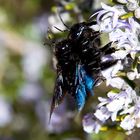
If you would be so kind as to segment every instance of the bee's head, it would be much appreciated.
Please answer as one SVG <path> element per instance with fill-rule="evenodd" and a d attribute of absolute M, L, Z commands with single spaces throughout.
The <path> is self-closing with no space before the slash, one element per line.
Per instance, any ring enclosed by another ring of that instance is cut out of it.
<path fill-rule="evenodd" d="M 74 24 L 71 28 L 69 33 L 68 38 L 69 39 L 73 41 L 77 41 L 83 36 L 83 32 L 88 28 L 89 28 L 86 24 L 85 22 L 81 22 L 83 23 Z"/>

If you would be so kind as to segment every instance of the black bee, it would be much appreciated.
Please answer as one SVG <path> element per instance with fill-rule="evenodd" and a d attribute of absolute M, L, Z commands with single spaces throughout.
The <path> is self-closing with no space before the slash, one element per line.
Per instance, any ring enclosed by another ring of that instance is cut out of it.
<path fill-rule="evenodd" d="M 70 28 L 67 38 L 55 44 L 55 55 L 58 62 L 57 65 L 57 75 L 53 98 L 51 108 L 50 118 L 53 111 L 53 109 L 61 103 L 63 99 L 66 94 L 67 93 L 74 97 L 77 103 L 78 109 L 80 110 L 82 109 L 89 94 L 93 95 L 93 91 L 92 90 L 98 80 L 102 70 L 106 69 L 116 64 L 117 60 L 111 59 L 107 59 L 107 61 L 103 61 L 102 58 L 109 55 L 114 52 L 115 52 L 115 49 L 110 47 L 112 43 L 112 42 L 108 43 L 108 44 L 101 48 L 100 47 L 100 34 L 98 31 L 94 31 L 91 27 L 93 25 L 97 23 L 94 21 L 92 22 L 84 22 L 75 24 Z"/>

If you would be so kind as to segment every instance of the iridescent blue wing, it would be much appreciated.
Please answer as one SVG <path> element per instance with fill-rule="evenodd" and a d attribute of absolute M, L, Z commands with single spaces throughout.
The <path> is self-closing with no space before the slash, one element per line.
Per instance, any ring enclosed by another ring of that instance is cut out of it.
<path fill-rule="evenodd" d="M 86 99 L 87 96 L 86 93 L 85 85 L 82 83 L 79 84 L 81 85 L 78 85 L 76 92 L 76 97 L 75 95 L 77 104 L 78 107 L 78 110 L 82 110 L 82 109 L 84 106 Z"/>
<path fill-rule="evenodd" d="M 85 84 L 86 89 L 89 93 L 90 92 L 91 95 L 93 95 L 93 87 L 95 83 L 95 81 L 92 76 L 88 75 L 84 68 L 84 67 L 81 66 L 81 70 L 80 68 L 81 72 L 82 78 Z"/>
<path fill-rule="evenodd" d="M 75 77 L 76 81 L 75 80 L 76 87 L 76 91 L 75 96 L 78 108 L 78 110 L 80 110 L 84 107 L 86 100 L 87 96 L 87 92 L 88 92 L 92 93 L 90 94 L 93 95 L 93 89 L 92 91 L 94 84 L 94 79 L 86 73 L 85 69 L 82 67 L 84 66 L 78 65 L 76 69 L 76 79 Z"/>
<path fill-rule="evenodd" d="M 54 90 L 54 94 L 52 100 L 50 112 L 50 116 L 49 121 L 51 118 L 51 116 L 55 107 L 57 107 L 62 101 L 65 95 L 65 92 L 63 90 L 63 77 L 61 73 L 60 72 L 57 76 Z"/>
<path fill-rule="evenodd" d="M 78 109 L 79 110 L 81 110 L 83 107 L 85 103 L 86 94 L 85 87 L 85 86 L 82 82 L 80 76 L 81 78 L 80 73 L 80 65 L 77 65 L 76 70 L 75 83 L 76 89 L 75 93 L 75 97 Z"/>

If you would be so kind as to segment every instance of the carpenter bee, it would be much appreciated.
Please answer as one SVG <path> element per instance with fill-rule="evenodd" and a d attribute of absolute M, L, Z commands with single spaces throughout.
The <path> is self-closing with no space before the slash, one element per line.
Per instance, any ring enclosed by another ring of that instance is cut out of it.
<path fill-rule="evenodd" d="M 93 21 L 91 22 L 83 22 L 75 24 L 70 28 L 69 27 L 69 32 L 66 38 L 59 42 L 55 44 L 55 49 L 54 53 L 57 60 L 57 74 L 53 97 L 52 102 L 51 108 L 50 117 L 55 107 L 59 105 L 62 101 L 66 94 L 69 94 L 74 97 L 77 104 L 78 109 L 80 110 L 83 108 L 87 98 L 89 95 L 93 95 L 93 88 L 98 82 L 102 70 L 104 70 L 112 66 L 118 62 L 112 58 L 113 59 L 108 59 L 105 61 L 102 60 L 102 58 L 109 55 L 114 52 L 115 52 L 115 49 L 111 47 L 112 42 L 108 43 L 108 44 L 101 48 L 100 47 L 100 35 L 99 31 L 95 31 L 90 27 L 95 24 L 97 22 Z"/>

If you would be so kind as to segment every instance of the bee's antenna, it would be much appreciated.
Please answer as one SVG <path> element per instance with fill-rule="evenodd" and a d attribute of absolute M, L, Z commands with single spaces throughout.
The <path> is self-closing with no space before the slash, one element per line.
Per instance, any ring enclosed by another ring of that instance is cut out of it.
<path fill-rule="evenodd" d="M 58 9 L 57 8 L 58 15 L 61 21 L 65 27 L 69 30 L 70 30 L 70 27 L 64 23 L 63 19 L 62 18 Z"/>
<path fill-rule="evenodd" d="M 59 28 L 55 26 L 52 26 L 58 30 L 58 31 L 63 32 L 68 31 L 66 30 L 62 30 Z"/>

